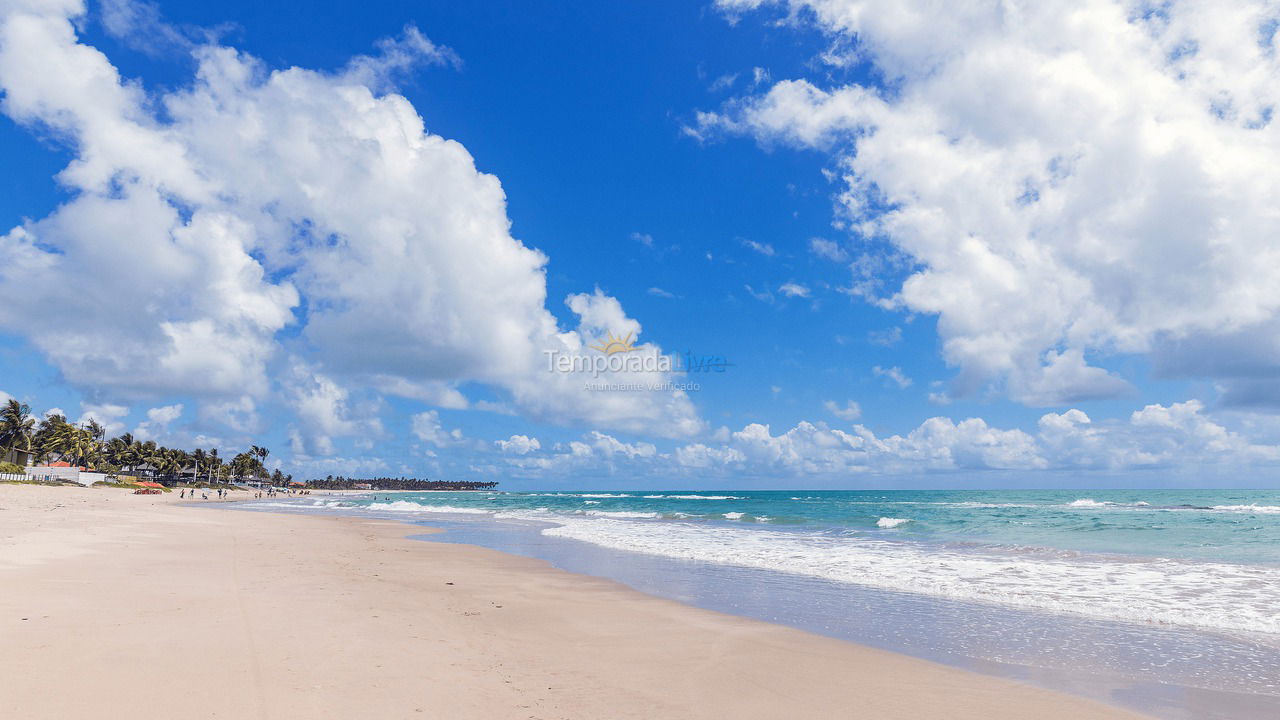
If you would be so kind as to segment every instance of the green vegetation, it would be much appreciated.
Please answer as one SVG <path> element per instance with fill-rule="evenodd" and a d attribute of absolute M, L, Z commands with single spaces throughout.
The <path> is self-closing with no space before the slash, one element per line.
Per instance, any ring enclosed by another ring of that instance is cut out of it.
<path fill-rule="evenodd" d="M 0 474 L 23 474 L 25 471 L 23 467 L 11 462 L 0 462 Z"/>
<path fill-rule="evenodd" d="M 0 410 L 0 459 L 8 462 L 20 459 L 16 456 L 19 452 L 29 453 L 32 440 L 35 420 L 29 416 L 30 407 L 11 397 Z"/>
<path fill-rule="evenodd" d="M 307 487 L 313 489 L 355 489 L 356 484 L 370 484 L 374 490 L 420 490 L 453 491 L 487 490 L 496 486 L 498 482 L 441 481 L 423 480 L 412 478 L 401 478 L 381 477 L 364 479 L 330 475 L 323 479 L 309 481 Z"/>
<path fill-rule="evenodd" d="M 125 472 L 171 483 L 191 478 L 202 484 L 225 484 L 234 479 L 252 479 L 268 480 L 277 485 L 287 484 L 293 477 L 278 470 L 267 473 L 265 462 L 270 453 L 266 448 L 255 445 L 226 462 L 216 449 L 196 449 L 192 451 L 160 446 L 153 441 L 138 441 L 129 432 L 107 440 L 104 426 L 93 420 L 78 424 L 69 422 L 65 416 L 53 413 L 37 423 L 30 413 L 30 406 L 11 399 L 0 408 L 0 459 L 16 468 L 13 472 L 22 473 L 23 468 L 8 461 L 25 459 L 19 455 L 28 456 L 37 464 L 59 461 L 110 474 Z M 124 487 L 138 487 L 128 483 L 120 483 Z"/>

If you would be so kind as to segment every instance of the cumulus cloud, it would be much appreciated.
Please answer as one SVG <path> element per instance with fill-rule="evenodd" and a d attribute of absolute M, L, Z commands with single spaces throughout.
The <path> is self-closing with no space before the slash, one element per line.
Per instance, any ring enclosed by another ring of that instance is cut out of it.
<path fill-rule="evenodd" d="M 819 423 L 803 422 L 775 436 L 768 425 L 751 423 L 719 445 L 691 444 L 678 448 L 671 458 L 678 465 L 758 476 L 837 475 L 844 473 L 896 474 L 964 470 L 1041 470 L 1064 469 L 1125 470 L 1140 468 L 1219 465 L 1229 467 L 1280 463 L 1280 445 L 1259 441 L 1232 430 L 1205 414 L 1202 403 L 1194 400 L 1167 405 L 1150 405 L 1131 414 L 1127 421 L 1094 422 L 1078 408 L 1042 416 L 1035 435 L 1022 430 L 993 427 L 978 417 L 960 421 L 934 416 L 906 434 L 881 437 L 859 424 L 848 432 Z M 835 403 L 828 403 L 828 410 L 836 410 Z"/>
<path fill-rule="evenodd" d="M 300 428 L 295 437 L 305 455 L 332 455 L 337 452 L 332 439 L 345 436 L 373 437 L 382 434 L 382 425 L 375 415 L 376 406 L 352 407 L 349 391 L 316 368 L 294 357 L 284 383 L 285 400 L 292 406 Z"/>
<path fill-rule="evenodd" d="M 330 439 L 354 431 L 341 406 L 340 394 L 361 387 L 455 407 L 467 405 L 457 385 L 471 381 L 489 385 L 529 417 L 682 436 L 702 427 L 692 404 L 684 393 L 591 393 L 580 374 L 547 372 L 545 351 L 585 354 L 596 330 L 639 328 L 615 300 L 599 293 L 569 298 L 580 326 L 563 330 L 547 308 L 544 255 L 512 237 L 501 182 L 480 171 L 463 145 L 429 132 L 413 105 L 387 88 L 392 76 L 420 62 L 452 62 L 452 55 L 412 28 L 336 73 L 271 68 L 252 56 L 209 41 L 191 43 L 197 71 L 191 85 L 160 93 L 122 76 L 102 52 L 78 40 L 76 27 L 85 9 L 77 0 L 7 3 L 0 12 L 0 79 L 4 114 L 73 148 L 73 161 L 57 176 L 70 198 L 52 213 L 0 235 L 0 328 L 25 336 L 73 385 L 128 399 L 183 393 L 200 399 L 200 415 L 250 426 L 263 400 L 281 395 L 304 413 L 300 435 L 313 452 L 332 452 Z M 297 375 L 295 359 L 316 376 L 311 388 L 281 387 L 271 378 Z"/>
<path fill-rule="evenodd" d="M 1109 472 L 1191 467 L 1206 471 L 1272 467 L 1280 463 L 1280 444 L 1276 444 L 1274 427 L 1231 429 L 1207 413 L 1201 401 L 1191 400 L 1167 405 L 1151 404 L 1131 413 L 1128 418 L 1096 422 L 1079 409 L 1043 414 L 1033 431 L 997 427 L 980 418 L 931 417 L 906 433 L 883 435 L 859 423 L 846 430 L 820 422 L 801 421 L 789 429 L 775 432 L 769 424 L 751 423 L 734 432 L 723 427 L 703 442 L 682 443 L 667 453 L 645 442 L 628 443 L 597 430 L 546 451 L 535 439 L 519 435 L 493 443 L 500 454 L 499 465 L 484 467 L 485 472 L 509 472 L 522 477 L 559 478 L 565 473 L 648 476 L 780 479 L 821 477 L 824 482 L 854 483 L 859 477 L 968 472 Z M 824 408 L 849 422 L 862 416 L 855 402 L 842 406 L 828 400 Z"/>
<path fill-rule="evenodd" d="M 423 442 L 439 447 L 444 447 L 457 444 L 464 439 L 463 432 L 459 429 L 446 430 L 441 422 L 437 411 L 432 410 L 413 415 L 411 421 L 411 431 L 413 435 Z"/>
<path fill-rule="evenodd" d="M 847 44 L 893 89 L 796 77 L 698 116 L 696 134 L 743 133 L 767 142 L 818 148 L 830 153 L 835 174 L 845 186 L 838 197 L 842 223 L 860 239 L 885 239 L 906 258 L 898 283 L 883 289 L 855 283 L 861 294 L 886 307 L 936 314 L 946 360 L 961 370 L 952 391 L 966 394 L 991 385 L 1030 405 L 1053 405 L 1128 392 L 1128 384 L 1097 364 L 1109 354 L 1150 353 L 1158 370 L 1220 379 L 1236 404 L 1248 405 L 1252 393 L 1280 399 L 1274 388 L 1247 381 L 1280 370 L 1280 354 L 1265 352 L 1280 340 L 1280 253 L 1275 246 L 1280 220 L 1272 210 L 1280 193 L 1280 141 L 1271 115 L 1280 98 L 1275 7 L 1264 2 L 1217 3 L 1195 0 L 1163 4 L 1153 13 L 1119 1 L 930 3 L 890 0 L 718 0 L 732 14 L 772 6 L 817 25 L 837 44 Z M 1243 358 L 1217 349 L 1223 345 L 1253 345 Z"/>
<path fill-rule="evenodd" d="M 108 436 L 118 434 L 124 429 L 123 418 L 130 414 L 127 406 L 109 403 L 95 404 L 82 404 L 82 412 L 78 422 L 83 424 L 93 420 L 103 427 Z"/>
<path fill-rule="evenodd" d="M 147 420 L 141 422 L 132 432 L 137 440 L 156 440 L 168 434 L 169 425 L 182 415 L 184 408 L 183 403 L 150 408 L 146 413 Z"/>
<path fill-rule="evenodd" d="M 626 442 L 606 433 L 592 430 L 580 439 L 557 445 L 548 452 L 537 452 L 543 449 L 537 439 L 514 436 L 506 441 L 498 441 L 494 444 L 506 455 L 504 459 L 506 468 L 516 474 L 528 477 L 559 477 L 570 471 L 612 474 L 621 468 L 632 470 L 642 467 L 651 467 L 668 460 L 668 456 L 659 453 L 655 445 L 645 442 Z"/>
<path fill-rule="evenodd" d="M 502 452 L 517 455 L 525 455 L 531 452 L 541 449 L 541 442 L 535 437 L 531 437 L 523 435 L 512 435 L 508 440 L 498 440 L 494 443 Z"/>

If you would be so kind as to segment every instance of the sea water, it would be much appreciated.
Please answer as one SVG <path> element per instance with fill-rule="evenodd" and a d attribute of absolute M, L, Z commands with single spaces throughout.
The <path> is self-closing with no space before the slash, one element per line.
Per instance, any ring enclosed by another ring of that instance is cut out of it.
<path fill-rule="evenodd" d="M 454 538 L 553 559 L 569 569 L 610 575 L 656 593 L 943 660 L 955 653 L 977 663 L 1013 664 L 1024 668 L 1088 668 L 1087 672 L 1258 698 L 1280 698 L 1280 491 L 1237 490 L 1000 491 L 656 491 L 433 493 L 306 498 L 284 503 L 297 510 L 361 513 L 428 522 L 450 519 Z M 1249 717 L 1252 713 L 1181 713 L 1173 700 L 1167 717 Z M 567 545 L 593 549 L 611 559 L 565 551 Z M 633 577 L 618 575 L 628 566 Z"/>

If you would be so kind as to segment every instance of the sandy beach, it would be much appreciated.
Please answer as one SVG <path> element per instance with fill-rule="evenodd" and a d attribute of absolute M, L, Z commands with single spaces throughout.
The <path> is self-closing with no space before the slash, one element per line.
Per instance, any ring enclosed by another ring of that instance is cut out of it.
<path fill-rule="evenodd" d="M 785 628 L 653 598 L 612 582 L 555 570 L 541 562 L 480 548 L 408 540 L 422 528 L 364 519 L 235 512 L 183 506 L 175 494 L 148 496 L 115 490 L 0 484 L 0 716 L 7 718 L 665 718 L 1119 718 L 1139 716 L 1086 700 Z"/>

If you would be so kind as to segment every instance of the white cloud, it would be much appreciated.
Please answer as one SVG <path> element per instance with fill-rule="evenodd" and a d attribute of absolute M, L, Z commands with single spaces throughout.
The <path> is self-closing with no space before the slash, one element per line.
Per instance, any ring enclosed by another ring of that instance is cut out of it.
<path fill-rule="evenodd" d="M 738 78 L 738 73 L 731 73 L 722 75 L 716 78 L 708 87 L 711 92 L 717 92 L 729 89 L 735 83 Z"/>
<path fill-rule="evenodd" d="M 772 303 L 774 299 L 773 293 L 766 289 L 763 289 L 759 291 L 755 290 L 750 284 L 746 284 L 744 287 L 748 294 L 755 299 L 762 302 Z"/>
<path fill-rule="evenodd" d="M 651 248 L 654 246 L 654 238 L 649 233 L 632 232 L 630 236 L 632 240 L 636 241 L 645 246 Z"/>
<path fill-rule="evenodd" d="M 383 459 L 375 457 L 304 457 L 290 462 L 291 473 L 300 478 L 322 478 L 328 475 L 339 475 L 351 477 L 366 477 L 386 474 L 390 469 L 390 464 Z M 405 475 L 410 474 L 402 468 L 400 474 Z"/>
<path fill-rule="evenodd" d="M 336 451 L 333 439 L 348 436 L 366 437 L 381 435 L 382 426 L 375 414 L 377 406 L 352 407 L 349 391 L 311 365 L 294 357 L 284 383 L 284 393 L 287 401 L 294 410 L 300 429 L 297 437 L 305 455 L 333 455 Z"/>
<path fill-rule="evenodd" d="M 184 408 L 183 404 L 175 404 L 151 408 L 146 412 L 147 420 L 142 422 L 133 430 L 133 434 L 137 440 L 157 440 L 168 434 L 170 424 L 176 420 L 182 415 Z"/>
<path fill-rule="evenodd" d="M 835 262 L 843 262 L 849 259 L 848 253 L 836 242 L 822 238 L 815 237 L 810 239 L 810 251 L 817 256 Z"/>
<path fill-rule="evenodd" d="M 658 287 L 650 287 L 647 292 L 650 295 L 667 299 L 675 299 L 676 295 L 668 291 Z"/>
<path fill-rule="evenodd" d="M 961 470 L 1042 470 L 1065 469 L 1124 470 L 1156 467 L 1215 466 L 1233 468 L 1280 463 L 1280 445 L 1252 439 L 1204 415 L 1202 404 L 1194 400 L 1167 406 L 1151 405 L 1133 413 L 1128 420 L 1093 423 L 1085 413 L 1074 409 L 1042 416 L 1035 436 L 1021 430 L 994 428 L 978 417 L 957 422 L 945 417 L 932 417 L 904 435 L 878 436 L 862 425 L 854 425 L 852 433 L 828 427 L 825 423 L 801 422 L 783 434 L 773 435 L 768 425 L 750 424 L 717 445 L 695 443 L 678 448 L 672 457 L 679 464 L 753 476 L 838 475 L 845 473 L 896 474 Z M 828 401 L 827 409 L 834 412 L 839 407 Z"/>
<path fill-rule="evenodd" d="M 1145 353 L 1167 372 L 1221 378 L 1233 403 L 1280 402 L 1274 387 L 1248 384 L 1248 369 L 1280 370 L 1280 355 L 1264 351 L 1280 344 L 1280 255 L 1275 246 L 1280 220 L 1272 210 L 1280 193 L 1280 144 L 1271 115 L 1280 100 L 1280 84 L 1274 7 L 1264 2 L 1218 3 L 1196 0 L 1165 4 L 1155 13 L 1114 1 L 933 3 L 890 0 L 719 0 L 732 13 L 768 5 L 785 6 L 788 16 L 814 22 L 837 43 L 849 43 L 894 89 L 793 79 L 777 82 L 761 94 L 729 102 L 720 112 L 700 114 L 696 135 L 738 131 L 769 141 L 827 149 L 843 185 L 841 222 L 857 237 L 887 239 L 912 262 L 901 266 L 901 282 L 886 292 L 855 277 L 854 290 L 886 306 L 937 315 L 946 360 L 961 369 L 954 388 L 963 395 L 990 384 L 1027 404 L 1044 405 L 1125 393 L 1129 385 L 1090 362 L 1108 354 Z M 1214 350 L 1224 344 L 1254 347 L 1246 357 Z"/>
<path fill-rule="evenodd" d="M 509 441 L 498 441 L 497 446 L 508 455 L 503 459 L 508 469 L 522 475 L 543 477 L 558 476 L 570 471 L 613 473 L 622 467 L 634 469 L 641 466 L 651 466 L 656 462 L 666 462 L 667 456 L 658 453 L 655 445 L 645 442 L 628 443 L 602 432 L 590 431 L 579 440 L 571 441 L 564 445 L 557 444 L 549 453 L 517 452 L 525 447 L 536 450 L 541 448 L 535 439 L 530 443 L 515 440 L 520 436 L 513 436 Z"/>
<path fill-rule="evenodd" d="M 837 417 L 849 421 L 857 420 L 862 414 L 862 410 L 859 404 L 853 401 L 847 401 L 845 405 L 841 406 L 834 401 L 828 400 L 823 403 L 826 410 Z"/>
<path fill-rule="evenodd" d="M 103 426 L 108 437 L 120 434 L 124 428 L 123 418 L 129 414 L 129 407 L 110 403 L 94 404 L 87 404 L 81 403 L 82 413 L 77 423 L 86 423 L 92 420 Z"/>
<path fill-rule="evenodd" d="M 209 422 L 216 422 L 240 433 L 251 433 L 257 431 L 259 423 L 256 404 L 252 397 L 242 395 L 231 399 L 206 402 L 201 405 L 199 413 L 201 420 Z"/>
<path fill-rule="evenodd" d="M 53 213 L 0 236 L 0 327 L 27 337 L 74 386 L 95 388 L 120 398 L 181 392 L 201 399 L 200 413 L 251 423 L 253 408 L 281 390 L 270 379 L 277 364 L 290 365 L 277 334 L 289 327 L 290 352 L 340 387 L 396 393 L 449 407 L 466 405 L 457 384 L 477 381 L 511 397 L 511 404 L 538 420 L 682 435 L 697 431 L 702 423 L 684 393 L 618 393 L 606 400 L 585 389 L 582 376 L 551 377 L 542 351 L 582 352 L 604 319 L 639 328 L 613 299 L 598 293 L 569 298 L 581 327 L 563 331 L 546 307 L 545 256 L 511 236 L 504 192 L 497 178 L 479 171 L 464 146 L 427 131 L 418 112 L 403 96 L 383 92 L 391 76 L 417 62 L 451 62 L 450 54 L 411 28 L 335 74 L 294 67 L 278 71 L 231 47 L 193 44 L 197 78 L 188 88 L 148 93 L 140 83 L 124 79 L 102 53 L 76 39 L 82 4 L 67 0 L 55 3 L 8 3 L 0 13 L 0 80 L 4 113 L 24 125 L 41 128 L 74 149 L 74 159 L 58 177 L 71 197 Z M 351 430 L 321 397 L 309 397 L 316 450 L 333 450 L 322 438 Z"/>
<path fill-rule="evenodd" d="M 517 455 L 526 455 L 531 452 L 541 449 L 541 444 L 537 438 L 523 435 L 512 435 L 508 440 L 498 440 L 494 443 L 502 452 Z"/>
<path fill-rule="evenodd" d="M 678 447 L 674 455 L 675 461 L 679 466 L 691 468 L 708 468 L 716 466 L 728 466 L 741 465 L 746 459 L 742 452 L 734 448 L 728 447 L 711 447 L 698 443 Z"/>
<path fill-rule="evenodd" d="M 762 255 L 769 257 L 775 256 L 776 252 L 772 245 L 767 243 L 763 243 L 748 239 L 741 239 L 744 246 Z"/>
<path fill-rule="evenodd" d="M 779 288 L 779 292 L 788 297 L 794 297 L 807 298 L 812 294 L 808 287 L 792 282 L 783 283 Z"/>
<path fill-rule="evenodd" d="M 881 377 L 894 384 L 900 389 L 904 389 L 912 385 L 912 379 L 906 375 L 899 367 L 896 366 L 885 369 L 878 365 L 873 367 L 873 374 L 878 377 Z"/>
<path fill-rule="evenodd" d="M 461 66 L 461 60 L 452 49 L 434 44 L 414 26 L 409 25 L 404 28 L 401 36 L 397 38 L 382 38 L 375 43 L 380 53 L 374 56 L 359 55 L 352 58 L 342 73 L 342 80 L 348 83 L 358 84 L 378 90 L 391 89 L 397 76 L 423 64 L 436 64 Z"/>
<path fill-rule="evenodd" d="M 411 431 L 413 435 L 424 442 L 440 447 L 444 447 L 457 444 L 465 438 L 460 429 L 447 430 L 443 428 L 437 411 L 432 410 L 413 415 L 411 419 Z"/>

